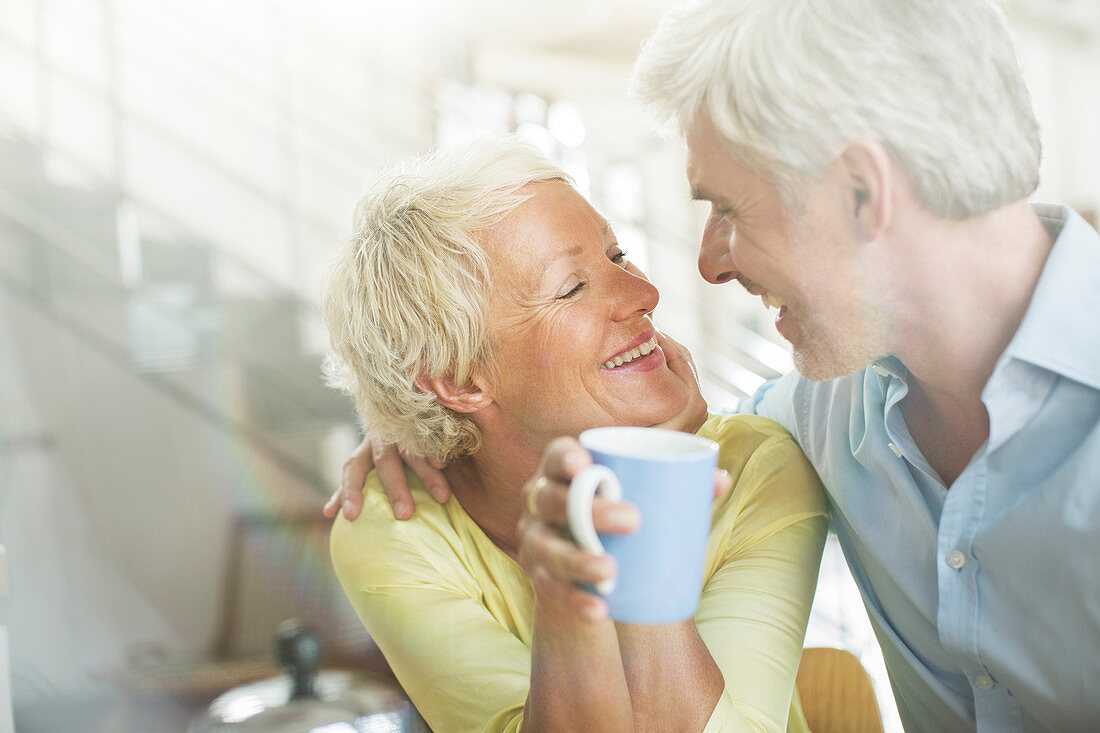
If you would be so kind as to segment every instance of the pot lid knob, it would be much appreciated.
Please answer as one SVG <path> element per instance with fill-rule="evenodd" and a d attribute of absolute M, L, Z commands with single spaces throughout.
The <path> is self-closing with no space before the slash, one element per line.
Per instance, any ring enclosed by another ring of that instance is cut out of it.
<path fill-rule="evenodd" d="M 275 638 L 275 655 L 278 663 L 291 677 L 293 684 L 291 699 L 308 698 L 316 697 L 314 691 L 315 676 L 321 660 L 322 647 L 319 635 L 313 630 L 297 619 L 288 619 L 279 626 Z"/>

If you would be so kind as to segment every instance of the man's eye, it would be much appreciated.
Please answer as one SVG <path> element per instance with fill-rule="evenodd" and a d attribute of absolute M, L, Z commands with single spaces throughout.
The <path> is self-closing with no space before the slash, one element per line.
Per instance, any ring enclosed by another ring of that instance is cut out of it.
<path fill-rule="evenodd" d="M 619 251 L 619 252 L 609 258 L 614 264 L 622 264 L 628 254 L 624 251 Z"/>
<path fill-rule="evenodd" d="M 583 280 L 574 287 L 568 292 L 563 295 L 557 297 L 558 300 L 570 299 L 580 292 L 586 284 Z"/>

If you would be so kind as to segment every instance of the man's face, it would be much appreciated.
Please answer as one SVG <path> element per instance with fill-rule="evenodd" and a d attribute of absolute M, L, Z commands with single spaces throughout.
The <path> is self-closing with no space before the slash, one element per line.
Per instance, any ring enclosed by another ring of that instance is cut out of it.
<path fill-rule="evenodd" d="M 774 185 L 741 166 L 730 156 L 706 114 L 700 113 L 687 131 L 688 175 L 694 198 L 710 202 L 711 211 L 705 226 L 699 257 L 699 271 L 708 282 L 717 284 L 737 280 L 753 295 L 760 295 L 766 305 L 778 307 L 776 330 L 792 344 L 795 365 L 802 376 L 819 382 L 855 372 L 886 353 L 885 301 L 878 295 L 882 288 L 881 278 L 875 276 L 876 266 L 856 234 L 850 197 L 851 190 L 839 173 L 832 171 L 805 189 L 801 210 L 791 216 L 785 212 Z"/>

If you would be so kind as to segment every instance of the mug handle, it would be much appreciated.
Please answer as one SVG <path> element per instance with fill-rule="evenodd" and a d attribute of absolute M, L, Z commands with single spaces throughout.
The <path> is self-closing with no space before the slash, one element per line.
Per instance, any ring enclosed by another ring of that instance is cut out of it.
<path fill-rule="evenodd" d="M 607 554 L 594 528 L 592 517 L 592 507 L 594 496 L 598 493 L 603 497 L 612 501 L 621 501 L 622 488 L 614 473 L 608 467 L 601 465 L 590 465 L 581 470 L 573 479 L 568 495 L 567 512 L 569 526 L 575 540 L 582 549 L 595 554 Z M 615 577 L 594 584 L 596 591 L 602 595 L 609 595 L 615 587 Z"/>

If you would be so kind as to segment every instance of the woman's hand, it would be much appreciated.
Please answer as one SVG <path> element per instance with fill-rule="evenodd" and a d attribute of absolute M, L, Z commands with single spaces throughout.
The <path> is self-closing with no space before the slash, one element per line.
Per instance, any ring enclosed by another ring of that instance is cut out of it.
<path fill-rule="evenodd" d="M 592 584 L 612 577 L 616 569 L 613 557 L 585 552 L 562 534 L 567 527 L 567 502 L 570 483 L 577 473 L 592 462 L 589 454 L 573 437 L 560 437 L 551 442 L 544 454 L 538 471 L 525 486 L 524 508 L 518 523 L 519 546 L 517 559 L 532 581 L 538 600 L 563 613 L 574 614 L 594 622 L 607 616 L 607 603 L 600 597 L 576 587 L 577 582 Z M 597 495 L 592 503 L 593 523 L 597 533 L 627 534 L 638 529 L 640 518 L 637 509 L 629 503 L 609 501 Z M 724 469 L 715 472 L 714 493 L 716 498 L 728 492 L 731 486 L 730 477 Z"/>
<path fill-rule="evenodd" d="M 377 469 L 380 479 L 397 519 L 402 520 L 410 518 L 414 510 L 414 504 L 404 471 L 405 465 L 409 466 L 420 479 L 436 501 L 443 503 L 451 497 L 449 484 L 441 469 L 445 468 L 445 463 L 407 454 L 394 446 L 368 436 L 361 442 L 344 463 L 340 486 L 324 506 L 323 513 L 328 518 L 335 518 L 342 508 L 346 520 L 352 520 L 358 516 L 363 505 L 362 486 L 372 469 Z"/>
<path fill-rule="evenodd" d="M 562 530 L 567 527 L 566 507 L 569 485 L 576 473 L 591 463 L 591 457 L 573 437 L 560 437 L 551 442 L 543 456 L 538 472 L 525 486 L 524 509 L 518 523 L 519 546 L 517 559 L 530 578 L 535 590 L 538 604 L 554 613 L 592 621 L 603 620 L 607 615 L 607 604 L 602 598 L 576 587 L 575 582 L 594 583 L 612 577 L 617 569 L 611 556 L 586 552 L 564 537 Z M 593 522 L 597 532 L 623 534 L 636 531 L 640 519 L 637 510 L 631 504 L 609 501 L 597 495 L 593 501 Z"/>
<path fill-rule="evenodd" d="M 684 408 L 676 415 L 664 422 L 653 426 L 668 429 L 691 433 L 697 432 L 707 418 L 707 405 L 700 392 L 698 374 L 689 351 L 681 344 L 659 331 L 656 335 L 658 344 L 664 353 L 670 370 L 684 382 L 689 396 Z"/>
<path fill-rule="evenodd" d="M 657 730 L 703 728 L 723 688 L 722 675 L 700 639 L 693 619 L 680 624 L 629 626 L 609 621 L 605 599 L 576 587 L 575 582 L 595 583 L 613 576 L 616 569 L 611 556 L 588 553 L 561 535 L 567 524 L 567 497 L 571 479 L 591 461 L 591 457 L 575 438 L 562 437 L 550 442 L 535 476 L 524 487 L 524 507 L 517 526 L 519 537 L 518 561 L 530 578 L 536 594 L 532 654 L 532 685 L 525 710 L 532 720 L 553 720 L 564 711 L 556 701 L 564 697 L 577 703 L 566 711 L 579 715 L 584 712 L 578 702 L 593 688 L 584 676 L 598 672 L 601 695 L 594 709 L 603 713 L 600 730 L 627 729 L 640 720 L 647 721 Z M 628 503 L 609 501 L 597 495 L 593 500 L 593 523 L 598 533 L 629 533 L 637 530 L 641 518 L 636 508 Z M 730 479 L 724 470 L 715 475 L 715 495 L 729 491 Z M 654 674 L 664 663 L 674 675 Z M 594 659 L 589 665 L 580 661 L 586 658 Z M 671 678 L 683 684 L 668 684 Z M 682 657 L 669 661 L 670 654 Z"/>
<path fill-rule="evenodd" d="M 535 593 L 532 626 L 530 687 L 524 710 L 524 730 L 572 730 L 631 731 L 634 725 L 631 702 L 615 629 L 604 600 L 573 585 L 575 581 L 592 583 L 613 576 L 616 567 L 610 556 L 587 553 L 562 536 L 559 530 L 566 523 L 565 497 L 571 478 L 592 459 L 574 438 L 558 438 L 548 446 L 537 473 L 524 487 L 524 508 L 517 525 L 519 540 L 516 559 L 531 580 Z M 638 526 L 637 510 L 625 504 L 612 504 L 596 496 L 592 507 L 599 531 L 633 531 Z"/>

